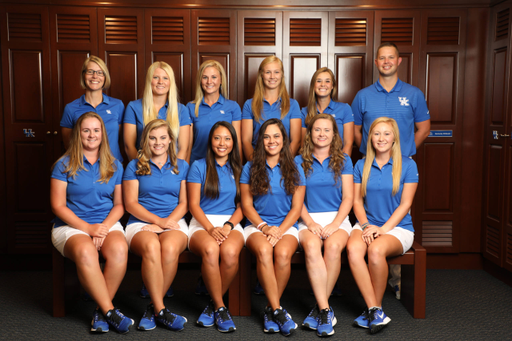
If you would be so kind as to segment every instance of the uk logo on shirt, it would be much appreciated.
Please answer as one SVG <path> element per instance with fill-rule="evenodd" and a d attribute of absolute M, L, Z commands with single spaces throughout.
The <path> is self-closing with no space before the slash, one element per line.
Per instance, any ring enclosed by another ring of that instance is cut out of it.
<path fill-rule="evenodd" d="M 409 106 L 409 99 L 408 99 L 405 97 L 398 97 L 401 106 Z"/>
<path fill-rule="evenodd" d="M 111 114 L 111 111 L 110 110 L 106 110 L 107 114 Z"/>
<path fill-rule="evenodd" d="M 335 118 L 337 116 L 334 114 L 334 113 L 330 115 Z"/>
<path fill-rule="evenodd" d="M 222 114 L 224 114 L 226 113 L 222 110 L 220 110 L 221 115 Z"/>

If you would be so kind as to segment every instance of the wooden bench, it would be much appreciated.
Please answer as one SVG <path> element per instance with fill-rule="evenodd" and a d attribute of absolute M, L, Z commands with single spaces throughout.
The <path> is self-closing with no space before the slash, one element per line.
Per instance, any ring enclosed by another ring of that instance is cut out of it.
<path fill-rule="evenodd" d="M 53 267 L 53 317 L 65 317 L 65 277 L 66 279 L 65 263 L 68 262 L 72 263 L 71 261 L 67 260 L 54 248 L 53 249 L 52 259 Z M 239 316 L 240 312 L 240 306 L 239 302 L 240 292 L 240 270 L 235 277 L 228 291 L 229 299 L 228 308 L 232 316 Z M 201 264 L 201 258 L 187 250 L 180 255 L 179 262 L 181 264 L 185 264 L 190 263 Z M 129 257 L 134 256 L 129 253 Z M 76 269 L 75 271 L 75 277 L 76 275 Z"/>
<path fill-rule="evenodd" d="M 402 265 L 401 276 L 401 301 L 405 307 L 414 318 L 422 319 L 425 318 L 426 302 L 426 251 L 419 243 L 414 242 L 412 248 L 403 255 L 389 258 L 387 264 L 398 264 Z M 241 251 L 240 266 L 240 316 L 247 316 L 251 315 L 251 294 L 252 290 L 251 275 L 251 265 L 254 260 L 249 250 L 245 248 Z M 301 251 L 297 251 L 292 258 L 292 264 L 305 264 L 304 253 Z M 348 260 L 345 253 L 343 253 L 342 260 L 342 264 L 348 264 Z"/>

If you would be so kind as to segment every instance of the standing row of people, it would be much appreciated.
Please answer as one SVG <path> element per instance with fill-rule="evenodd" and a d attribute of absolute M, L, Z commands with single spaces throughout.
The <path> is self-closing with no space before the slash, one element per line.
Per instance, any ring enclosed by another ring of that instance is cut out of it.
<path fill-rule="evenodd" d="M 111 82 L 103 61 L 92 56 L 84 65 L 81 79 L 86 91 L 82 98 L 68 105 L 63 117 L 75 125 L 68 133 L 69 147 L 64 157 L 57 162 L 52 174 L 52 207 L 57 217 L 52 237 L 59 251 L 76 262 L 80 280 L 98 306 L 94 313 L 91 331 L 107 331 L 109 326 L 126 333 L 134 322 L 112 306 L 112 300 L 126 270 L 121 265 L 128 249 L 142 257 L 142 276 L 152 300 L 139 323 L 139 329 L 150 330 L 159 322 L 169 329 L 182 330 L 187 318 L 171 313 L 163 304 L 163 298 L 176 273 L 179 254 L 187 247 L 203 258 L 202 274 L 212 299 L 198 319 L 198 325 L 215 326 L 221 331 L 234 331 L 235 327 L 222 299 L 238 269 L 238 255 L 244 243 L 256 257 L 258 277 L 268 299 L 264 312 L 264 330 L 289 335 L 297 325 L 279 302 L 290 275 L 290 260 L 300 242 L 306 254 L 306 265 L 317 303 L 302 325 L 315 329 L 320 336 L 332 335 L 337 321 L 327 299 L 339 276 L 341 252 L 347 243 L 350 265 L 368 308 L 354 323 L 375 333 L 390 321 L 382 311 L 381 303 L 387 279 L 386 257 L 403 253 L 411 246 L 414 235 L 409 213 L 418 177 L 416 166 L 400 149 L 401 133 L 395 120 L 386 118 L 371 122 L 366 136 L 358 136 L 358 121 L 355 128 L 356 143 L 369 140 L 364 152 L 367 156 L 353 168 L 349 155 L 354 135 L 350 106 L 334 101 L 336 87 L 331 70 L 321 68 L 312 79 L 310 98 L 316 105 L 299 111 L 297 102 L 289 98 L 284 83 L 282 62 L 275 57 L 267 57 L 260 66 L 254 98 L 246 102 L 242 114 L 237 104 L 225 97 L 226 75 L 221 65 L 214 61 L 203 62 L 198 75 L 196 97 L 187 107 L 179 104 L 172 69 L 163 62 L 155 62 L 149 69 L 143 99 L 130 103 L 123 115 L 108 105 L 117 101 L 101 94 L 101 86 Z M 119 142 L 120 123 L 124 121 L 124 144 L 130 162 L 124 172 L 118 156 L 105 156 L 101 150 Z M 123 195 L 125 208 L 131 215 L 126 230 L 126 243 L 108 254 L 116 240 L 122 244 L 123 230 L 116 223 L 123 214 Z M 354 101 L 353 109 L 358 102 L 356 120 L 368 116 L 374 99 L 360 99 L 361 91 Z M 413 122 L 423 122 L 416 117 L 417 97 L 414 103 L 402 96 L 395 101 L 411 104 L 406 109 L 414 115 Z M 381 77 L 396 77 L 397 62 L 390 74 L 388 56 L 383 63 Z M 108 296 L 87 284 L 96 280 L 101 277 Z M 379 47 L 377 61 L 382 53 L 392 49 L 392 55 L 399 59 L 396 46 Z M 353 230 L 347 216 L 353 205 L 358 222 Z M 98 253 L 100 249 L 106 261 L 103 275 L 97 263 Z M 188 227 L 183 217 L 189 209 L 193 217 Z M 88 177 L 96 180 L 79 189 L 89 170 Z M 97 218 L 90 220 L 86 209 L 95 211 Z M 95 197 L 83 202 L 82 193 Z M 244 214 L 247 219 L 245 229 L 240 226 Z M 248 163 L 242 168 L 242 151 Z M 113 128 L 117 133 L 114 138 L 107 134 Z M 363 262 L 368 251 L 369 269 Z M 396 90 L 384 88 L 387 96 Z M 294 158 L 302 144 L 302 153 Z M 191 168 L 186 161 L 190 154 Z M 399 119 L 408 113 L 401 111 Z"/>

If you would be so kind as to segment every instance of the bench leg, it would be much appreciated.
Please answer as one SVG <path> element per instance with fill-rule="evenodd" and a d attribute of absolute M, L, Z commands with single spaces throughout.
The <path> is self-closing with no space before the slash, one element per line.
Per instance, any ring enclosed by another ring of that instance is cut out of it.
<path fill-rule="evenodd" d="M 401 294 L 401 300 L 403 304 L 409 312 L 414 318 L 424 319 L 426 315 L 425 311 L 426 309 L 426 252 L 424 248 L 423 250 L 415 250 L 415 265 L 402 265 Z"/>
<path fill-rule="evenodd" d="M 65 293 L 64 289 L 65 285 L 64 257 L 54 248 L 52 247 L 53 251 L 52 256 L 52 261 L 53 269 L 52 273 L 53 281 L 53 317 L 65 317 Z"/>
<path fill-rule="evenodd" d="M 229 301 L 229 310 L 232 316 L 240 316 L 240 263 L 239 265 L 239 270 L 235 276 L 230 286 L 228 291 Z"/>
<path fill-rule="evenodd" d="M 240 255 L 240 264 L 239 268 L 240 280 L 240 316 L 251 316 L 251 256 L 250 251 L 246 248 L 242 248 Z"/>

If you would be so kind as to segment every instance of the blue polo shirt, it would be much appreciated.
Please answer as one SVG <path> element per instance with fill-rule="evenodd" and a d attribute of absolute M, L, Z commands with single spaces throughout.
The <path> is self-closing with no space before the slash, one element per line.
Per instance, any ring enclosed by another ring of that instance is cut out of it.
<path fill-rule="evenodd" d="M 338 128 L 339 134 L 343 142 L 344 129 L 343 125 L 347 123 L 354 122 L 354 116 L 352 112 L 352 108 L 348 104 L 331 100 L 329 104 L 325 109 L 323 113 L 331 115 L 335 120 Z M 301 112 L 302 118 L 302 128 L 306 128 L 307 107 L 303 107 Z M 317 114 L 321 114 L 320 113 L 317 109 Z"/>
<path fill-rule="evenodd" d="M 51 178 L 53 178 L 67 183 L 66 192 L 66 205 L 77 217 L 90 224 L 102 223 L 107 217 L 113 207 L 113 196 L 116 185 L 122 184 L 123 170 L 122 164 L 117 160 L 115 160 L 115 173 L 107 183 L 102 183 L 98 181 L 100 178 L 100 172 L 99 168 L 101 159 L 91 165 L 85 156 L 83 164 L 86 170 L 79 170 L 74 178 L 68 177 L 68 173 L 64 171 L 67 166 L 70 158 L 66 156 L 58 161 L 52 172 Z M 57 217 L 52 221 L 55 223 L 54 227 L 56 228 L 67 224 Z"/>
<path fill-rule="evenodd" d="M 232 215 L 236 209 L 235 201 L 236 193 L 236 184 L 232 169 L 228 161 L 222 168 L 216 161 L 216 168 L 219 180 L 218 184 L 219 192 L 219 197 L 216 199 L 209 198 L 204 195 L 204 185 L 206 181 L 206 176 L 207 168 L 206 159 L 199 159 L 193 163 L 188 173 L 187 182 L 192 183 L 197 183 L 201 184 L 201 193 L 200 206 L 205 214 L 220 215 Z"/>
<path fill-rule="evenodd" d="M 161 169 L 150 160 L 151 175 L 136 175 L 138 158 L 130 161 L 124 173 L 123 180 L 139 180 L 139 194 L 138 201 L 145 209 L 161 218 L 165 218 L 169 216 L 178 205 L 181 186 L 181 181 L 186 179 L 189 167 L 185 160 L 177 159 L 179 174 L 177 174 L 173 171 L 169 158 Z M 131 215 L 127 224 L 138 223 L 145 223 Z"/>
<path fill-rule="evenodd" d="M 194 140 L 192 148 L 190 161 L 191 165 L 195 161 L 206 157 L 208 141 L 210 130 L 214 124 L 220 121 L 225 121 L 230 123 L 241 120 L 241 111 L 239 106 L 235 101 L 227 100 L 220 94 L 218 101 L 211 106 L 211 107 L 202 100 L 199 106 L 198 117 L 195 116 L 195 103 L 189 102 L 187 105 L 191 121 L 193 125 L 193 132 Z"/>
<path fill-rule="evenodd" d="M 379 81 L 359 91 L 353 101 L 352 106 L 355 125 L 362 125 L 362 139 L 360 150 L 361 154 L 366 154 L 367 143 L 370 126 L 376 118 L 383 117 L 387 117 L 395 119 L 398 125 L 400 136 L 401 151 L 404 156 L 411 156 L 417 153 L 414 139 L 415 127 L 415 122 L 422 122 L 430 119 L 429 111 L 423 93 L 416 87 L 404 82 L 398 79 L 393 89 L 389 93 L 382 87 Z"/>
<path fill-rule="evenodd" d="M 144 125 L 143 115 L 142 108 L 142 98 L 135 101 L 131 101 L 126 108 L 124 115 L 124 123 L 136 125 L 137 132 L 136 147 L 137 151 L 140 147 L 140 142 Z M 183 104 L 178 103 L 178 107 L 179 123 L 180 127 L 191 124 L 190 118 L 188 112 Z M 157 119 L 167 120 L 167 115 L 168 101 L 159 111 Z"/>
<path fill-rule="evenodd" d="M 266 167 L 270 182 L 270 189 L 268 193 L 264 195 L 259 195 L 253 196 L 253 205 L 259 215 L 268 225 L 279 226 L 287 216 L 291 208 L 292 200 L 293 195 L 289 195 L 282 186 L 283 184 L 281 178 L 282 177 L 280 164 L 277 164 L 274 168 L 270 168 L 267 163 Z M 250 169 L 252 165 L 252 161 L 246 163 L 243 169 L 240 181 L 241 184 L 250 184 Z M 299 186 L 305 186 L 306 184 L 304 173 L 301 166 L 297 164 L 296 165 L 300 175 L 300 181 Z M 253 225 L 248 219 L 246 226 Z M 298 229 L 298 225 L 296 221 L 293 226 Z"/>
<path fill-rule="evenodd" d="M 119 126 L 123 121 L 124 105 L 122 101 L 103 94 L 103 101 L 95 108 L 85 100 L 85 95 L 82 95 L 81 97 L 66 105 L 61 119 L 60 126 L 66 128 L 72 129 L 81 115 L 88 112 L 95 112 L 102 118 L 107 132 L 110 148 L 113 156 L 120 161 L 123 161 L 119 145 Z"/>
<path fill-rule="evenodd" d="M 274 103 L 271 106 L 268 101 L 264 99 L 263 102 L 263 106 L 262 121 L 255 121 L 251 106 L 252 106 L 252 99 L 247 100 L 244 105 L 242 113 L 242 119 L 249 119 L 253 120 L 253 140 L 252 144 L 255 148 L 261 125 L 267 120 L 272 118 L 276 118 L 281 120 L 287 132 L 288 138 L 290 138 L 290 119 L 301 119 L 302 117 L 300 110 L 299 103 L 295 100 L 290 98 L 290 107 L 289 111 L 283 119 L 281 119 L 281 99 L 279 99 Z"/>
<path fill-rule="evenodd" d="M 373 162 L 366 190 L 367 193 L 364 199 L 364 206 L 369 223 L 380 227 L 384 225 L 398 207 L 401 201 L 403 187 L 404 183 L 418 183 L 418 170 L 415 161 L 402 155 L 402 170 L 399 190 L 395 196 L 392 195 L 393 180 L 392 179 L 392 170 L 393 160 L 390 158 L 389 162 L 380 169 L 375 160 Z M 354 183 L 361 183 L 365 159 L 360 159 L 354 168 Z M 408 212 L 403 219 L 397 226 L 414 232 L 411 215 Z"/>
<path fill-rule="evenodd" d="M 336 185 L 332 170 L 329 168 L 330 156 L 321 163 L 313 154 L 313 163 L 310 171 L 306 176 L 306 182 L 305 205 L 309 213 L 328 212 L 333 212 L 338 211 L 342 201 L 343 195 L 341 178 Z M 350 157 L 344 153 L 345 158 L 344 167 L 342 170 L 342 175 L 348 174 L 353 175 L 353 165 Z M 301 155 L 295 157 L 295 162 L 302 168 L 303 159 Z"/>

